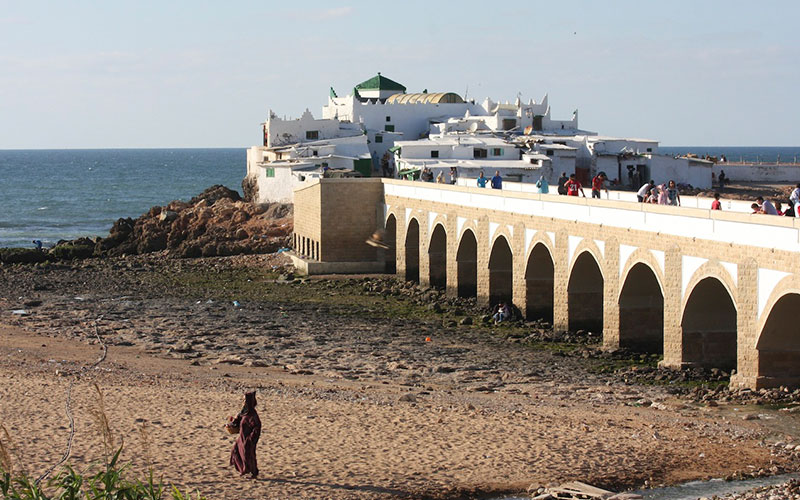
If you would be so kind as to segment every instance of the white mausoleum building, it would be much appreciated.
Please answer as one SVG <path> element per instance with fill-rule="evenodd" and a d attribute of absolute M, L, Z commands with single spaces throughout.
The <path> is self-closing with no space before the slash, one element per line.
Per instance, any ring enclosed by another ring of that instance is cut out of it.
<path fill-rule="evenodd" d="M 308 180 L 326 176 L 336 169 L 353 171 L 362 176 L 380 175 L 382 158 L 389 158 L 394 177 L 401 170 L 421 169 L 426 166 L 449 176 L 450 168 L 456 166 L 461 179 L 476 177 L 482 169 L 489 178 L 497 170 L 510 181 L 534 182 L 544 175 L 552 185 L 563 172 L 574 173 L 586 184 L 597 172 L 604 171 L 612 184 L 637 187 L 651 178 L 660 183 L 671 179 L 702 188 L 711 188 L 711 163 L 700 160 L 659 155 L 657 140 L 607 137 L 579 129 L 577 109 L 568 120 L 553 120 L 547 94 L 540 102 L 496 102 L 488 98 L 480 102 L 465 99 L 453 92 L 407 93 L 405 86 L 379 74 L 355 86 L 350 94 L 340 98 L 332 87 L 320 119 L 315 117 L 307 109 L 299 119 L 281 119 L 271 111 L 263 127 L 263 144 L 248 149 L 247 174 L 244 184 L 246 197 L 258 202 L 278 201 L 291 202 L 294 188 Z"/>

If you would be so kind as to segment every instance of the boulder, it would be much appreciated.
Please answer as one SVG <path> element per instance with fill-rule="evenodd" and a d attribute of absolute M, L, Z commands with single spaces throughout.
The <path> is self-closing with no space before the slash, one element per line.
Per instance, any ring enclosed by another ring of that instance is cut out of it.
<path fill-rule="evenodd" d="M 0 251 L 0 262 L 7 263 L 27 263 L 25 264 L 45 262 L 48 258 L 48 254 L 37 249 L 19 248 L 2 248 Z"/>

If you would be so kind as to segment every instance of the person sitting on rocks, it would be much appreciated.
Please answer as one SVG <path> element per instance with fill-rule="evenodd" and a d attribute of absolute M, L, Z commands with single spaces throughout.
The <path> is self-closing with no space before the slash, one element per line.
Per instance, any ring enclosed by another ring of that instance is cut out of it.
<path fill-rule="evenodd" d="M 501 302 L 496 305 L 492 317 L 495 323 L 496 324 L 500 323 L 505 320 L 510 319 L 511 313 L 510 309 L 505 302 Z"/>

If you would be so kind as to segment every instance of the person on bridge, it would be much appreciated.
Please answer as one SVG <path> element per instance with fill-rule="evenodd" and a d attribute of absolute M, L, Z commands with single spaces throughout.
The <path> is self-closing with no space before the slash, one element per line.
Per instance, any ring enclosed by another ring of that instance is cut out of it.
<path fill-rule="evenodd" d="M 765 200 L 762 196 L 759 196 L 756 201 L 756 202 L 760 209 L 760 212 L 769 215 L 779 215 L 775 207 L 769 200 Z"/>
<path fill-rule="evenodd" d="M 790 195 L 789 199 L 794 210 L 794 217 L 800 217 L 800 210 L 798 210 L 798 204 L 800 204 L 800 183 L 798 183 L 795 188 Z"/>
<path fill-rule="evenodd" d="M 593 200 L 594 198 L 601 199 L 601 190 L 605 190 L 608 198 L 609 191 L 604 184 L 607 179 L 607 175 L 603 172 L 599 172 L 592 180 L 592 186 L 591 193 Z"/>
<path fill-rule="evenodd" d="M 714 200 L 711 205 L 711 210 L 721 210 L 720 194 L 717 191 L 714 195 Z"/>
<path fill-rule="evenodd" d="M 680 206 L 680 198 L 679 191 L 674 180 L 669 180 L 668 186 L 666 190 L 667 198 L 668 199 L 667 204 L 674 206 Z"/>
<path fill-rule="evenodd" d="M 488 180 L 485 176 L 484 172 L 481 170 L 477 179 L 477 186 L 481 188 L 485 188 Z"/>
<path fill-rule="evenodd" d="M 641 186 L 637 193 L 637 200 L 640 202 L 647 202 L 649 196 L 651 191 L 655 185 L 654 180 L 650 180 L 649 182 Z"/>
<path fill-rule="evenodd" d="M 581 196 L 585 197 L 585 193 L 580 182 L 576 178 L 575 174 L 571 174 L 568 181 L 565 184 L 566 192 L 568 196 L 577 196 L 580 191 Z"/>
<path fill-rule="evenodd" d="M 499 172 L 500 171 L 496 171 L 494 176 L 492 177 L 491 182 L 491 188 L 494 189 L 502 189 L 502 178 Z"/>
<path fill-rule="evenodd" d="M 565 186 L 566 183 L 569 179 L 566 174 L 566 172 L 562 172 L 561 176 L 558 180 L 558 186 L 557 191 L 559 195 L 565 195 L 567 194 L 567 190 Z"/>
<path fill-rule="evenodd" d="M 547 178 L 543 175 L 542 174 L 536 184 L 539 193 L 542 194 L 548 194 L 549 192 L 549 184 Z"/>

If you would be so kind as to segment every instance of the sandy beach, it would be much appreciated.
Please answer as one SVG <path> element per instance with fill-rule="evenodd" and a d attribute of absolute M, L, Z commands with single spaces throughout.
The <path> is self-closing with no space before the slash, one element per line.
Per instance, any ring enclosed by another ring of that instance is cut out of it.
<path fill-rule="evenodd" d="M 15 464 L 35 476 L 63 455 L 69 430 L 63 406 L 68 385 L 74 379 L 72 404 L 77 433 L 69 463 L 81 468 L 102 458 L 102 445 L 90 411 L 95 403 L 92 382 L 102 389 L 113 433 L 124 443 L 123 459 L 139 472 L 151 465 L 166 481 L 199 491 L 210 499 L 273 498 L 477 498 L 575 479 L 614 490 L 733 475 L 797 470 L 794 452 L 775 452 L 774 441 L 793 442 L 797 414 L 726 404 L 698 404 L 663 385 L 621 381 L 575 350 L 528 345 L 502 329 L 481 324 L 479 311 L 426 290 L 413 291 L 416 301 L 367 280 L 287 280 L 285 262 L 271 256 L 167 261 L 156 256 L 44 266 L 0 266 L 0 421 L 13 436 Z M 246 389 L 257 389 L 263 431 L 257 454 L 262 475 L 256 480 L 241 479 L 227 463 L 233 438 L 221 428 L 227 416 L 237 413 Z M 96 360 L 103 347 L 95 338 L 95 326 L 109 354 L 95 370 L 79 371 Z M 461 325 L 463 317 L 475 318 L 474 325 Z"/>

